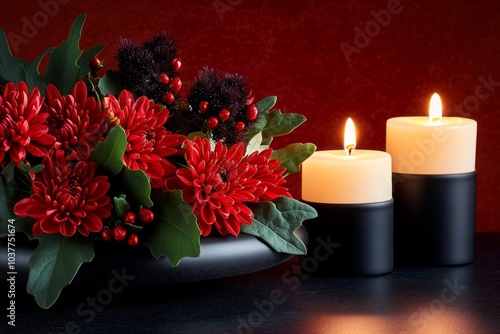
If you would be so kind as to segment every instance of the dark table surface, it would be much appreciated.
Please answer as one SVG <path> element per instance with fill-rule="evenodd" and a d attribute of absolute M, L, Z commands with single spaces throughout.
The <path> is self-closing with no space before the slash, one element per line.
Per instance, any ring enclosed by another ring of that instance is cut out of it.
<path fill-rule="evenodd" d="M 118 293 L 111 294 L 102 292 L 103 287 L 70 286 L 64 290 L 56 304 L 48 310 L 41 310 L 20 284 L 16 290 L 16 328 L 7 325 L 8 318 L 2 316 L 1 333 L 289 333 L 500 333 L 500 233 L 477 233 L 476 262 L 467 265 L 439 268 L 410 268 L 396 267 L 391 274 L 375 277 L 320 277 L 308 275 L 304 267 L 304 258 L 297 257 L 276 267 L 252 274 L 203 282 L 141 287 L 128 286 Z M 107 305 L 92 305 L 92 298 L 100 297 Z M 7 286 L 3 283 L 3 291 L 7 291 Z"/>

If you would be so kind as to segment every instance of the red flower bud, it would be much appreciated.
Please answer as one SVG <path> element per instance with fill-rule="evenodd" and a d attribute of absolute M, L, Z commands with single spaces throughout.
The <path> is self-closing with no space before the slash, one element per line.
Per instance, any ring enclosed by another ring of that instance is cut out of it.
<path fill-rule="evenodd" d="M 222 109 L 219 113 L 219 117 L 222 121 L 226 121 L 230 116 L 230 112 L 226 109 Z"/>
<path fill-rule="evenodd" d="M 101 61 L 98 57 L 94 57 L 89 60 L 89 66 L 91 70 L 96 71 L 100 70 L 102 67 Z"/>
<path fill-rule="evenodd" d="M 144 223 L 149 223 L 153 221 L 154 219 L 154 214 L 150 209 L 146 208 L 142 208 L 139 212 L 138 214 L 139 216 L 139 220 Z"/>

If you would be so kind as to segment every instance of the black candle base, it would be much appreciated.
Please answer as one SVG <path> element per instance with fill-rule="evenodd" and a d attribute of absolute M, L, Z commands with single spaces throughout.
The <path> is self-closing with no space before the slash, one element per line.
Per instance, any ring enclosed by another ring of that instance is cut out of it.
<path fill-rule="evenodd" d="M 395 259 L 396 265 L 413 265 L 436 266 L 458 265 L 473 262 L 475 253 L 476 182 L 476 172 L 442 175 L 417 175 L 393 173 L 394 222 L 395 236 Z"/>
<path fill-rule="evenodd" d="M 367 276 L 387 274 L 393 270 L 393 199 L 384 202 L 363 204 L 325 204 L 306 202 L 318 211 L 318 218 L 305 222 L 305 226 L 309 234 L 308 256 L 316 258 L 319 266 L 314 274 L 333 276 Z"/>

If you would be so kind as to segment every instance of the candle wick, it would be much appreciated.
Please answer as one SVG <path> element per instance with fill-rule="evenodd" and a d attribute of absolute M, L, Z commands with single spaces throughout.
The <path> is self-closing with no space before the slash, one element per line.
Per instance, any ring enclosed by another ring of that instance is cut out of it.
<path fill-rule="evenodd" d="M 349 156 L 351 156 L 351 154 L 355 146 L 351 144 L 347 146 L 346 149 Z"/>

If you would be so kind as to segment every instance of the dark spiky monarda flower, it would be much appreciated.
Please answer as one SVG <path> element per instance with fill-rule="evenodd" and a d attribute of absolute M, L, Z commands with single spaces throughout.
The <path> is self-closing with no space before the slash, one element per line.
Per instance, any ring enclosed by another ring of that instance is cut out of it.
<path fill-rule="evenodd" d="M 181 87 L 182 83 L 178 75 L 181 64 L 180 60 L 177 56 L 177 46 L 174 40 L 169 37 L 166 31 L 156 34 L 140 45 L 136 44 L 130 39 L 122 38 L 116 49 L 116 58 L 118 62 L 118 75 L 124 89 L 129 90 L 137 98 L 141 96 L 146 96 L 158 103 L 162 103 L 168 106 L 174 103 L 179 97 L 178 93 Z"/>
<path fill-rule="evenodd" d="M 238 74 L 224 73 L 215 69 L 205 67 L 199 74 L 192 85 L 187 99 L 191 109 L 185 117 L 189 132 L 198 131 L 209 132 L 214 140 L 221 140 L 226 144 L 231 145 L 242 141 L 245 130 L 249 129 L 258 117 L 258 110 L 252 102 L 253 98 L 246 84 L 244 77 Z"/>

